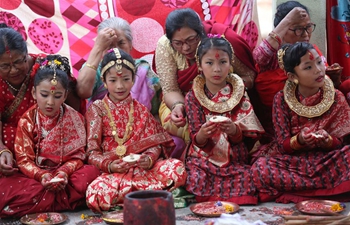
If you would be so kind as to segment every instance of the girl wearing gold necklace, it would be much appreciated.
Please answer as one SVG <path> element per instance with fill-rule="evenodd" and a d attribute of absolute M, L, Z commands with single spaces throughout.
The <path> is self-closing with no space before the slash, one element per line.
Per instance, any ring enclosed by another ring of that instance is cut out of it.
<path fill-rule="evenodd" d="M 118 48 L 114 48 L 108 51 L 104 57 L 101 64 L 102 79 L 108 92 L 102 100 L 96 100 L 90 107 L 85 116 L 87 121 L 88 145 L 87 151 L 89 164 L 95 165 L 104 173 L 91 183 L 87 191 L 87 205 L 95 212 L 107 211 L 123 202 L 125 195 L 132 191 L 139 190 L 172 190 L 184 184 L 186 179 L 185 169 L 183 163 L 176 159 L 166 159 L 167 153 L 173 149 L 174 143 L 169 135 L 155 119 L 146 107 L 131 97 L 130 93 L 135 77 L 135 63 L 131 56 Z"/>
<path fill-rule="evenodd" d="M 350 132 L 350 108 L 343 94 L 334 88 L 332 81 L 325 74 L 325 67 L 319 55 L 310 43 L 299 43 L 292 44 L 285 44 L 278 52 L 279 65 L 285 72 L 288 79 L 283 90 L 275 95 L 273 107 L 273 122 L 276 135 L 274 142 L 261 147 L 254 155 L 254 159 L 258 158 L 252 167 L 252 172 L 255 177 L 255 183 L 260 193 L 260 201 L 276 199 L 280 203 L 297 202 L 311 197 L 324 196 L 331 200 L 334 195 L 348 194 L 350 189 L 347 183 L 350 179 L 350 170 L 348 166 L 350 162 L 350 149 L 345 144 L 345 138 Z"/>

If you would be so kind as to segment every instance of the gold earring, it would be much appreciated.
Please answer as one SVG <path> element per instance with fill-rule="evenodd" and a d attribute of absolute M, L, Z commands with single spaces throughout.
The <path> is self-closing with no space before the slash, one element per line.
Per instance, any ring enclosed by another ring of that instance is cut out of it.
<path fill-rule="evenodd" d="M 292 81 L 297 85 L 298 85 L 298 81 L 299 80 L 295 79 Z"/>
<path fill-rule="evenodd" d="M 106 83 L 104 83 L 104 86 L 107 90 L 107 86 Z"/>

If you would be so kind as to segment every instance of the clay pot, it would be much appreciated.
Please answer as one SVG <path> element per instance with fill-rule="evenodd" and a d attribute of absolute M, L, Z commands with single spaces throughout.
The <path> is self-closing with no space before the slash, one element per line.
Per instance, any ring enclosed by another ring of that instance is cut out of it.
<path fill-rule="evenodd" d="M 137 191 L 127 194 L 124 200 L 124 225 L 148 225 L 152 224 L 167 225 L 176 225 L 175 212 L 173 198 L 171 192 L 159 190 L 150 190 L 148 191 Z"/>

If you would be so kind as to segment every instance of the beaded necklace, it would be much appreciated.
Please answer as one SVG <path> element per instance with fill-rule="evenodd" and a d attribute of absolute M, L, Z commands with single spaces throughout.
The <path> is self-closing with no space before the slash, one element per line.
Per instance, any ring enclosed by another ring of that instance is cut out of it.
<path fill-rule="evenodd" d="M 56 169 L 62 164 L 63 160 L 63 122 L 60 123 L 60 146 L 61 150 L 60 155 L 60 159 L 59 163 L 55 166 L 49 166 L 41 165 L 38 160 L 39 155 L 41 147 L 40 148 L 40 143 L 41 139 L 45 138 L 47 136 L 43 136 L 46 134 L 46 135 L 50 133 L 50 131 L 47 131 L 42 127 L 40 119 L 38 114 L 39 112 L 37 111 L 36 115 L 36 119 L 38 126 L 38 139 L 36 155 L 36 164 L 41 168 L 52 169 Z M 63 108 L 61 105 L 60 110 L 59 117 L 57 123 L 58 123 L 62 120 L 63 114 Z"/>
<path fill-rule="evenodd" d="M 5 79 L 6 84 L 10 87 L 10 89 L 14 90 L 15 92 L 19 92 L 20 89 L 18 89 L 14 87 L 6 80 Z"/>
<path fill-rule="evenodd" d="M 116 153 L 120 158 L 124 156 L 126 153 L 127 149 L 125 145 L 124 144 L 127 139 L 129 136 L 130 131 L 132 131 L 132 126 L 134 119 L 133 115 L 134 111 L 133 101 L 131 100 L 130 106 L 130 110 L 128 116 L 128 121 L 126 125 L 125 132 L 123 138 L 119 138 L 115 122 L 113 118 L 109 108 L 106 102 L 104 101 L 103 100 L 109 119 L 109 124 L 112 129 L 112 135 L 114 136 L 114 140 L 118 143 L 118 146 L 116 148 Z"/>

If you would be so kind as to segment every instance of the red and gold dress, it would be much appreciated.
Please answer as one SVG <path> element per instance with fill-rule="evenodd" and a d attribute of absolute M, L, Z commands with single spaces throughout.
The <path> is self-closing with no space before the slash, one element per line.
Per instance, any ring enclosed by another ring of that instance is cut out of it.
<path fill-rule="evenodd" d="M 74 209 L 78 206 L 84 205 L 85 201 L 85 194 L 88 184 L 92 182 L 99 174 L 99 170 L 95 167 L 90 165 L 84 165 L 86 141 L 86 133 L 84 120 L 83 116 L 67 105 L 62 106 L 60 112 L 52 118 L 43 115 L 38 109 L 37 105 L 34 105 L 22 116 L 18 124 L 14 149 L 18 167 L 22 173 L 18 173 L 11 176 L 1 178 L 0 181 L 2 196 L 0 203 L 1 212 L 0 217 L 9 217 L 20 216 L 31 213 L 70 210 Z M 68 176 L 68 183 L 64 189 L 58 192 L 55 192 L 45 189 L 41 183 L 42 175 L 49 172 L 54 175 L 59 172 L 65 172 Z"/>
<path fill-rule="evenodd" d="M 350 134 L 350 108 L 343 94 L 339 91 L 334 89 L 333 85 L 329 78 L 326 78 L 324 87 L 315 94 L 309 97 L 304 97 L 296 90 L 295 86 L 291 81 L 287 81 L 284 91 L 280 91 L 276 96 L 274 100 L 273 111 L 273 121 L 276 137 L 274 141 L 268 145 L 261 147 L 255 154 L 256 161 L 252 166 L 252 173 L 254 178 L 254 182 L 259 192 L 260 201 L 268 201 L 275 200 L 282 203 L 295 202 L 314 198 L 327 199 L 332 199 L 342 201 L 350 201 L 350 149 L 349 145 L 344 145 L 343 138 Z M 318 147 L 310 148 L 303 146 L 296 148 L 291 139 L 300 133 L 304 127 L 310 128 L 311 132 L 315 132 L 321 129 L 325 130 L 333 140 L 332 145 L 327 148 L 320 148 Z"/>
<path fill-rule="evenodd" d="M 236 75 L 230 74 L 227 79 L 227 85 L 216 94 L 212 94 L 205 86 L 205 80 L 202 76 L 198 76 L 194 81 L 193 88 L 186 96 L 185 104 L 188 117 L 190 133 L 192 141 L 186 159 L 186 168 L 188 175 L 186 189 L 190 192 L 196 195 L 197 201 L 219 200 L 234 202 L 240 204 L 257 204 L 258 200 L 255 187 L 253 183 L 253 178 L 250 172 L 250 167 L 248 157 L 248 149 L 244 141 L 247 138 L 257 139 L 264 131 L 254 112 L 253 108 L 246 93 L 242 79 Z M 195 143 L 195 138 L 202 125 L 212 117 L 217 115 L 221 115 L 230 118 L 240 129 L 244 138 L 240 140 L 234 140 L 225 133 L 219 132 L 209 139 L 205 146 L 197 146 Z"/>
<path fill-rule="evenodd" d="M 172 139 L 169 135 L 154 118 L 146 107 L 135 100 L 130 95 L 124 100 L 114 104 L 107 95 L 101 100 L 96 100 L 90 107 L 85 115 L 87 123 L 88 146 L 87 151 L 89 164 L 96 166 L 104 173 L 91 183 L 87 191 L 86 201 L 90 209 L 100 212 L 108 210 L 123 202 L 125 195 L 132 191 L 141 190 L 171 190 L 183 185 L 186 180 L 186 175 L 184 164 L 180 161 L 176 159 L 164 159 L 161 155 L 167 155 L 174 146 Z M 132 116 L 134 121 L 131 125 L 132 132 L 127 137 L 122 145 L 126 147 L 125 156 L 132 154 L 145 154 L 152 158 L 154 165 L 148 171 L 137 166 L 133 167 L 124 173 L 109 173 L 108 164 L 121 157 L 117 153 L 118 142 L 115 141 L 114 132 L 120 137 L 124 137 L 130 116 Z M 118 129 L 115 132 L 110 124 L 111 121 L 109 115 L 113 118 L 115 124 Z M 132 106 L 134 111 L 129 115 Z"/>

